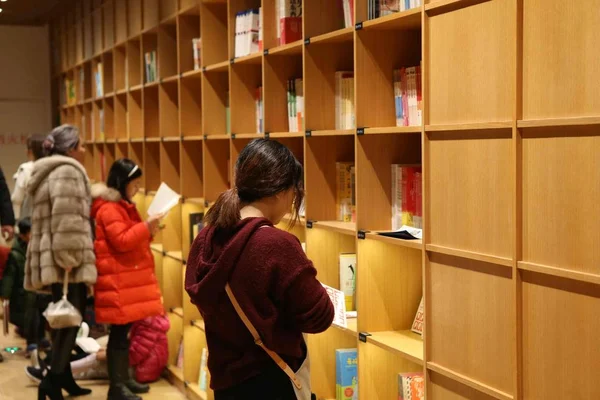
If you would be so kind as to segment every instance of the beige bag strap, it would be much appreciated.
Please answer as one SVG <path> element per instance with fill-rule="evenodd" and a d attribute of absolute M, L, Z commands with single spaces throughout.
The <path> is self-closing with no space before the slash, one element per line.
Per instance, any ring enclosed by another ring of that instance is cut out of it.
<path fill-rule="evenodd" d="M 273 360 L 286 374 L 290 379 L 298 390 L 302 389 L 302 385 L 293 371 L 285 361 L 276 353 L 267 348 L 264 344 L 259 334 L 240 306 L 231 289 L 229 283 L 227 283 L 225 289 L 228 296 L 236 312 L 253 337 L 255 344 L 262 348 Z"/>

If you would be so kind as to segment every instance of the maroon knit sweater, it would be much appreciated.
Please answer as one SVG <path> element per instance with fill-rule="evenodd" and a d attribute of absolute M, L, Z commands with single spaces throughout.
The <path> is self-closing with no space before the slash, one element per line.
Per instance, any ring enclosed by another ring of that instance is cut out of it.
<path fill-rule="evenodd" d="M 255 344 L 251 335 L 235 311 L 225 292 L 225 285 L 228 281 L 236 298 L 268 348 L 276 352 L 296 371 L 307 354 L 301 333 L 321 333 L 331 326 L 334 315 L 333 306 L 325 290 L 316 278 L 316 270 L 303 251 L 298 240 L 293 235 L 273 227 L 268 220 L 261 218 L 248 218 L 239 222 L 233 230 L 228 232 L 218 231 L 212 227 L 204 228 L 193 242 L 187 265 L 185 287 L 193 303 L 197 306 L 205 321 L 209 355 L 208 365 L 211 375 L 211 386 L 214 390 L 227 389 L 259 374 L 273 362 L 264 351 Z"/>

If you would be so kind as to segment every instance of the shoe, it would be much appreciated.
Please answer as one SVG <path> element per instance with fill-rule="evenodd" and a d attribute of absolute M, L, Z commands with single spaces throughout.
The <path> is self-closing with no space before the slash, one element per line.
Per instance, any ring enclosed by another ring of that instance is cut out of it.
<path fill-rule="evenodd" d="M 133 393 L 127 385 L 127 383 L 130 379 L 129 372 L 129 355 L 128 349 L 122 350 L 116 350 L 109 348 L 107 351 L 107 358 L 110 386 L 107 399 L 110 400 L 140 400 L 142 398 Z"/>
<path fill-rule="evenodd" d="M 25 372 L 28 377 L 31 381 L 35 383 L 40 384 L 43 379 L 47 375 L 48 371 L 49 370 L 41 368 L 37 368 L 30 366 L 29 366 L 25 368 Z"/>
<path fill-rule="evenodd" d="M 59 382 L 60 382 L 60 377 L 54 374 L 48 373 L 42 380 L 38 388 L 38 400 L 45 400 L 48 398 L 51 400 L 64 400 Z"/>
<path fill-rule="evenodd" d="M 60 377 L 60 384 L 61 388 L 68 392 L 70 396 L 82 396 L 91 394 L 92 390 L 85 388 L 80 387 L 75 381 L 72 372 L 70 363 L 68 363 L 65 372 L 59 375 Z"/>
<path fill-rule="evenodd" d="M 133 393 L 137 394 L 141 394 L 148 393 L 151 387 L 147 384 L 138 383 L 135 379 L 131 378 L 125 382 L 126 387 Z"/>
<path fill-rule="evenodd" d="M 107 400 L 142 400 L 142 398 L 131 392 L 127 386 L 123 384 L 118 384 L 116 385 L 111 385 L 108 392 Z"/>

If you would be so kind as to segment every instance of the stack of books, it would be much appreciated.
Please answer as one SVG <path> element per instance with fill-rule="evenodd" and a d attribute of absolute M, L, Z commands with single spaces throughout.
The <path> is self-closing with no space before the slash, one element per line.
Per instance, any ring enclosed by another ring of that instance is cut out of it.
<path fill-rule="evenodd" d="M 302 0 L 276 0 L 276 16 L 277 36 L 279 44 L 282 45 L 294 42 L 300 40 L 302 37 Z"/>
<path fill-rule="evenodd" d="M 157 72 L 157 66 L 156 51 L 151 51 L 144 54 L 145 69 L 146 77 L 146 83 L 151 83 L 157 81 L 158 77 Z"/>
<path fill-rule="evenodd" d="M 95 89 L 96 97 L 98 98 L 103 97 L 103 67 L 102 63 L 98 63 L 96 67 L 96 71 L 94 73 Z"/>
<path fill-rule="evenodd" d="M 398 400 L 425 400 L 425 381 L 423 373 L 403 373 L 398 375 Z"/>
<path fill-rule="evenodd" d="M 302 78 L 297 78 L 288 80 L 287 100 L 289 132 L 297 132 L 304 131 L 304 107 L 303 84 Z"/>
<path fill-rule="evenodd" d="M 337 220 L 347 222 L 355 222 L 356 219 L 355 185 L 355 166 L 353 162 L 338 162 L 336 165 L 336 198 Z"/>
<path fill-rule="evenodd" d="M 421 72 L 421 66 L 397 69 L 393 71 L 395 109 L 396 113 L 396 126 L 420 126 L 422 123 L 422 95 Z"/>
<path fill-rule="evenodd" d="M 392 230 L 395 231 L 399 229 L 403 226 L 407 226 L 415 228 L 422 229 L 422 173 L 421 166 L 417 165 L 407 165 L 393 164 L 391 172 L 392 180 Z"/>
<path fill-rule="evenodd" d="M 194 70 L 200 70 L 201 68 L 200 58 L 201 50 L 201 38 L 195 38 L 193 39 L 192 40 L 193 50 Z"/>
<path fill-rule="evenodd" d="M 351 129 L 355 128 L 354 99 L 354 73 L 351 71 L 339 71 L 335 73 L 335 111 L 336 115 L 335 124 L 335 129 Z"/>
<path fill-rule="evenodd" d="M 354 4 L 356 0 L 338 0 L 340 7 L 342 7 L 344 19 L 344 28 L 353 27 L 355 23 L 354 14 Z"/>
<path fill-rule="evenodd" d="M 264 128 L 264 113 L 263 94 L 262 85 L 256 89 L 255 96 L 255 105 L 256 125 L 256 129 L 257 133 L 262 133 Z"/>
<path fill-rule="evenodd" d="M 353 400 L 358 398 L 357 392 L 358 390 L 358 362 L 357 349 L 336 349 L 336 400 Z"/>
<path fill-rule="evenodd" d="M 406 11 L 413 8 L 420 7 L 421 5 L 421 0 L 368 0 L 368 19 L 372 19 L 392 14 L 398 12 Z"/>
<path fill-rule="evenodd" d="M 259 9 L 250 9 L 236 14 L 235 29 L 235 51 L 234 56 L 237 58 L 253 54 L 259 51 L 259 34 L 260 26 Z"/>

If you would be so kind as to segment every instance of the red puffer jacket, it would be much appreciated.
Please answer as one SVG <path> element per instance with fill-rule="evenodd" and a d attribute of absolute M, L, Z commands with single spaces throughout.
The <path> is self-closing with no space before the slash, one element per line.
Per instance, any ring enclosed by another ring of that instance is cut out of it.
<path fill-rule="evenodd" d="M 142 320 L 151 316 L 164 315 L 164 310 L 160 290 L 156 279 L 154 261 L 150 248 L 151 235 L 147 224 L 141 220 L 135 205 L 122 200 L 119 192 L 102 184 L 96 184 L 92 189 L 93 202 L 91 214 L 96 223 L 96 238 L 94 244 L 98 277 L 95 287 L 95 304 L 96 320 L 100 323 L 117 324 L 121 325 Z"/>
<path fill-rule="evenodd" d="M 135 367 L 136 381 L 144 383 L 157 381 L 166 366 L 168 362 L 168 342 L 166 334 L 170 327 L 169 319 L 164 316 L 157 316 L 144 319 L 133 324 L 131 331 L 130 355 L 130 365 Z"/>

